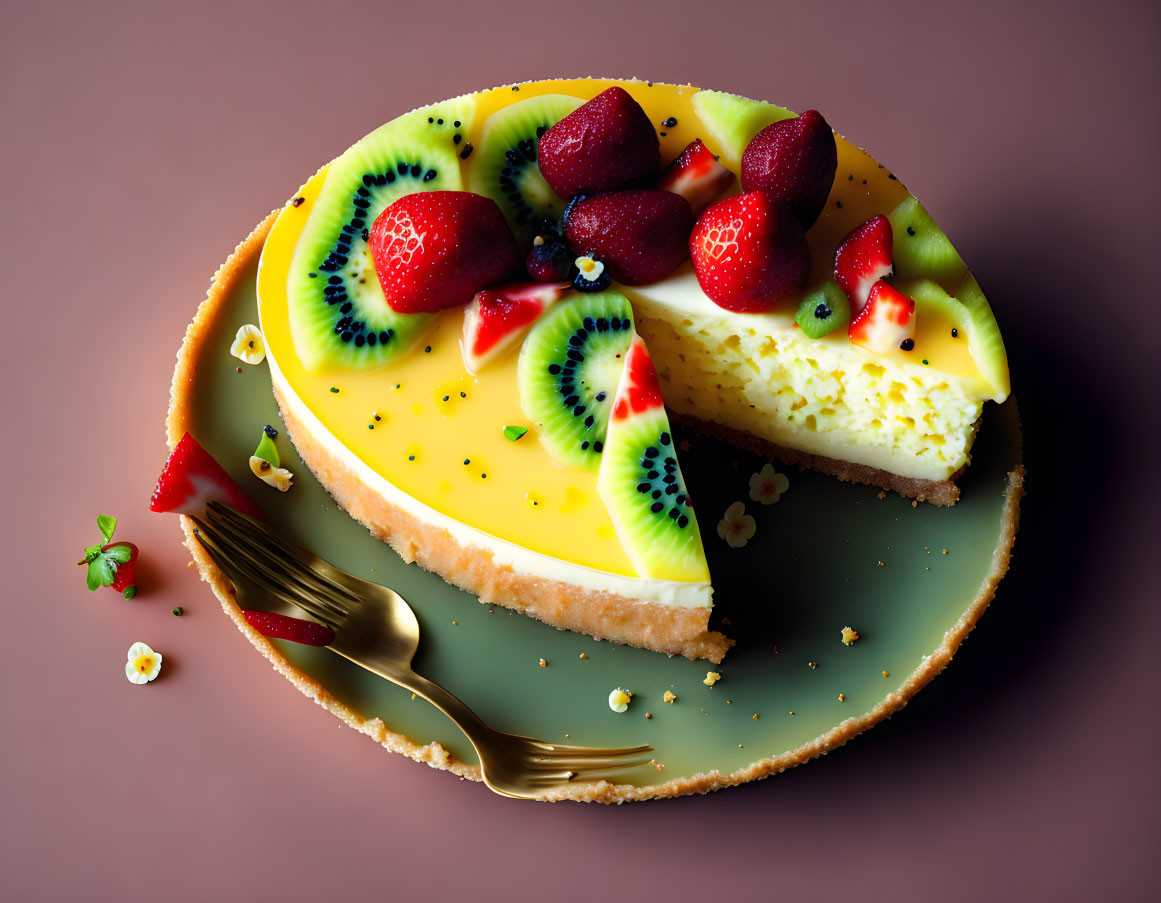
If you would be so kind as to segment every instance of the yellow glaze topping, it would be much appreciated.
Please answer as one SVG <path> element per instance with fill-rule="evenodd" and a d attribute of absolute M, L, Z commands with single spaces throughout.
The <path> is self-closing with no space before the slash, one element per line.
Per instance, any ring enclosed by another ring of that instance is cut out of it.
<path fill-rule="evenodd" d="M 558 559 L 626 576 L 637 575 L 615 536 L 612 522 L 596 491 L 597 473 L 563 469 L 550 458 L 521 409 L 516 378 L 516 351 L 488 366 L 477 377 L 466 373 L 461 348 L 463 310 L 455 309 L 441 313 L 411 351 L 386 368 L 370 372 L 310 373 L 295 358 L 287 315 L 286 280 L 293 249 L 325 179 L 325 168 L 299 190 L 300 205 L 287 204 L 266 242 L 259 276 L 260 315 L 266 344 L 286 380 L 327 429 L 356 456 L 398 488 L 431 507 L 491 535 Z M 530 431 L 515 442 L 504 437 L 505 426 L 527 426 Z"/>

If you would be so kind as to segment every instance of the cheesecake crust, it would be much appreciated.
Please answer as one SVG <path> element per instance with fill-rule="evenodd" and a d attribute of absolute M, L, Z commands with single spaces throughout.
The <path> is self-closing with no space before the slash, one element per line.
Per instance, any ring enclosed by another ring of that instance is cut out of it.
<path fill-rule="evenodd" d="M 768 458 L 773 457 L 785 464 L 824 473 L 844 482 L 874 486 L 906 497 L 940 506 L 953 506 L 960 498 L 960 490 L 955 481 L 965 472 L 967 464 L 944 482 L 905 477 L 872 467 L 784 447 L 725 425 L 686 414 L 674 413 L 672 417 L 675 421 L 695 431 L 724 441 Z"/>
<path fill-rule="evenodd" d="M 999 542 L 994 550 L 991 566 L 974 599 L 940 643 L 900 687 L 863 715 L 849 718 L 811 742 L 776 756 L 760 758 L 733 772 L 707 771 L 640 787 L 603 781 L 568 784 L 542 796 L 543 800 L 618 803 L 701 793 L 765 778 L 829 752 L 903 708 L 912 697 L 944 669 L 986 609 L 1010 563 L 1011 550 L 1018 527 L 1020 501 L 1024 493 L 1024 467 L 1018 464 L 1008 476 Z M 276 670 L 304 694 L 352 728 L 372 738 L 388 750 L 471 780 L 482 781 L 479 767 L 452 758 L 438 742 L 421 745 L 390 729 L 380 718 L 364 719 L 332 695 L 324 686 L 292 665 L 279 649 L 245 620 L 234 596 L 233 588 L 195 539 L 193 520 L 183 515 L 179 518 L 193 562 L 240 631 Z M 241 243 L 215 274 L 208 292 L 186 332 L 174 372 L 167 423 L 168 446 L 172 449 L 192 425 L 194 383 L 197 366 L 215 317 L 238 282 L 247 263 L 258 254 L 279 210 L 275 210 Z"/>

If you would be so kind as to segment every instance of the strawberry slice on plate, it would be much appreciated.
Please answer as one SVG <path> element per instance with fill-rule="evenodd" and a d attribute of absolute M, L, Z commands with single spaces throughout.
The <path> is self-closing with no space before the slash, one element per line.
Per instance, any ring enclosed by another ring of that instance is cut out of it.
<path fill-rule="evenodd" d="M 695 217 L 713 202 L 723 196 L 731 188 L 735 177 L 705 146 L 700 139 L 695 139 L 663 171 L 657 187 L 683 196 L 689 203 Z"/>
<path fill-rule="evenodd" d="M 786 293 L 804 284 L 810 272 L 810 252 L 801 226 L 788 208 L 762 190 L 721 200 L 709 207 L 698 220 L 690 238 L 690 252 L 697 281 L 707 296 L 722 308 L 737 312 L 763 312 L 771 310 Z"/>
<path fill-rule="evenodd" d="M 893 240 L 891 223 L 885 215 L 878 215 L 850 232 L 836 250 L 834 268 L 834 279 L 847 295 L 853 312 L 857 313 L 864 307 L 872 287 L 878 280 L 891 276 L 893 272 Z"/>
<path fill-rule="evenodd" d="M 256 517 L 261 517 L 261 513 L 253 501 L 243 492 L 222 467 L 190 434 L 186 433 L 174 448 L 163 468 L 149 506 L 151 511 L 201 515 L 207 503 L 215 500 L 223 502 L 238 511 Z"/>
<path fill-rule="evenodd" d="M 334 639 L 334 632 L 330 628 L 312 621 L 292 617 L 276 613 L 256 610 L 243 610 L 242 614 L 249 624 L 266 637 L 287 640 L 302 644 L 320 647 L 329 645 Z"/>
<path fill-rule="evenodd" d="M 476 292 L 523 269 L 523 255 L 498 205 L 490 198 L 464 191 L 432 191 L 407 194 L 387 206 L 374 222 L 368 239 L 374 266 L 389 306 L 398 313 L 430 313 L 468 303 Z"/>
<path fill-rule="evenodd" d="M 850 324 L 848 334 L 851 342 L 876 354 L 883 354 L 900 347 L 907 351 L 913 347 L 915 334 L 914 301 L 880 279 L 872 285 L 866 304 Z"/>
<path fill-rule="evenodd" d="M 542 313 L 563 295 L 570 283 L 545 283 L 535 282 L 505 286 L 478 292 L 465 310 L 463 342 L 462 346 L 465 365 L 469 372 L 475 373 L 514 346 Z"/>

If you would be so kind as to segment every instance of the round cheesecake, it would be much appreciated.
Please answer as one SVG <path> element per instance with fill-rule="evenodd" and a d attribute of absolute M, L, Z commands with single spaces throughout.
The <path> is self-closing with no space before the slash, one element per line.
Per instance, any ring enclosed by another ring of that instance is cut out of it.
<path fill-rule="evenodd" d="M 393 197 L 426 190 L 492 192 L 524 250 L 532 247 L 522 206 L 541 204 L 547 218 L 566 205 L 542 183 L 527 139 L 504 152 L 502 142 L 530 116 L 566 116 L 614 87 L 626 92 L 655 126 L 662 161 L 677 158 L 696 139 L 728 166 L 740 167 L 739 141 L 794 115 L 780 107 L 695 88 L 643 82 L 582 79 L 507 86 L 421 108 L 377 130 L 309 179 L 280 213 L 263 249 L 258 281 L 259 311 L 274 392 L 289 434 L 305 463 L 341 506 L 402 555 L 491 604 L 513 608 L 554 626 L 656 651 L 719 662 L 733 642 L 710 627 L 712 587 L 691 506 L 682 564 L 656 563 L 609 500 L 608 474 L 555 457 L 548 425 L 531 413 L 519 366 L 539 328 L 477 372 L 468 366 L 464 353 L 465 311 L 459 306 L 420 315 L 390 313 L 365 233 Z M 824 208 L 805 234 L 813 263 L 807 280 L 766 312 L 740 314 L 711 301 L 689 261 L 649 285 L 613 283 L 608 288 L 631 307 L 632 332 L 647 346 L 668 415 L 792 463 L 941 505 L 955 504 L 984 404 L 1008 395 L 1006 358 L 987 305 L 970 271 L 912 262 L 896 269 L 894 286 L 914 300 L 913 338 L 902 346 L 868 351 L 842 329 L 811 339 L 796 317 L 804 298 L 833 277 L 835 250 L 860 224 L 917 204 L 894 175 L 839 135 L 836 174 Z M 372 149 L 387 147 L 401 162 L 389 168 L 366 162 Z M 670 472 L 680 478 L 680 448 L 665 449 Z M 620 391 L 624 375 L 612 374 L 606 395 Z M 371 311 L 350 314 L 351 297 Z M 337 242 L 320 242 L 342 222 Z M 916 228 L 905 224 L 899 234 L 904 244 Z M 497 146 L 509 163 L 497 171 Z M 568 293 L 556 307 L 580 303 Z"/>

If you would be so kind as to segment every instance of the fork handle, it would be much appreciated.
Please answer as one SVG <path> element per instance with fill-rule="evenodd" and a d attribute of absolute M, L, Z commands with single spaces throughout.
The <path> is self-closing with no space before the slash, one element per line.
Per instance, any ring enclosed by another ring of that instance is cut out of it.
<path fill-rule="evenodd" d="M 467 704 L 440 685 L 409 669 L 372 667 L 365 663 L 350 659 L 366 669 L 423 698 L 446 714 L 465 734 L 482 759 L 486 738 L 494 732 Z"/>

